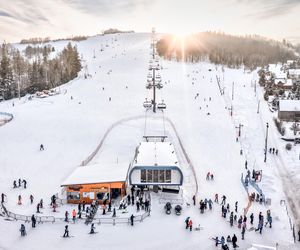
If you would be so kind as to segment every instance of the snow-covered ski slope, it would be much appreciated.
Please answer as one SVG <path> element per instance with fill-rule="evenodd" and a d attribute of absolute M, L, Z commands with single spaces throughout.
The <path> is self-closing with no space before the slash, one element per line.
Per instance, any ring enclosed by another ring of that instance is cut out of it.
<path fill-rule="evenodd" d="M 84 79 L 84 67 L 78 78 L 60 87 L 61 95 L 29 101 L 25 99 L 9 101 L 0 103 L 0 111 L 14 114 L 13 120 L 0 128 L 0 192 L 7 194 L 6 207 L 16 213 L 30 215 L 35 213 L 36 205 L 29 204 L 29 195 L 33 194 L 36 202 L 43 198 L 46 205 L 50 204 L 50 196 L 55 193 L 60 193 L 60 183 L 96 149 L 106 131 L 115 123 L 127 118 L 133 119 L 116 126 L 110 133 L 93 161 L 101 161 L 104 154 L 119 162 L 132 160 L 134 150 L 145 131 L 145 111 L 142 104 L 146 97 L 152 97 L 145 89 L 150 49 L 150 34 L 139 33 L 99 36 L 76 43 L 91 77 Z M 268 179 L 263 183 L 267 196 L 273 199 L 270 207 L 254 204 L 249 211 L 255 213 L 254 225 L 257 226 L 257 215 L 260 210 L 265 215 L 266 209 L 271 209 L 273 217 L 273 229 L 265 228 L 262 235 L 254 232 L 246 232 L 245 241 L 240 240 L 240 231 L 236 226 L 231 228 L 226 220 L 221 217 L 221 206 L 215 203 L 213 210 L 200 214 L 198 206 L 184 206 L 182 216 L 165 215 L 163 205 L 153 201 L 151 217 L 133 227 L 127 225 L 115 226 L 106 225 L 96 226 L 99 234 L 92 236 L 88 234 L 89 228 L 82 223 L 69 226 L 71 235 L 76 236 L 67 240 L 62 238 L 64 223 L 43 224 L 32 230 L 27 223 L 28 236 L 20 239 L 19 229 L 21 222 L 4 221 L 0 216 L 0 249 L 139 249 L 215 249 L 214 242 L 208 238 L 236 233 L 240 249 L 248 249 L 252 242 L 274 246 L 277 241 L 283 249 L 298 249 L 292 243 L 292 235 L 285 209 L 279 205 L 279 200 L 285 199 L 278 172 L 268 169 Z M 174 124 L 185 149 L 195 169 L 198 186 L 197 203 L 204 198 L 214 198 L 214 193 L 219 193 L 220 198 L 224 193 L 233 209 L 235 201 L 239 201 L 239 216 L 248 202 L 247 195 L 240 181 L 241 174 L 244 170 L 245 155 L 240 155 L 241 144 L 236 142 L 235 118 L 229 116 L 228 101 L 221 96 L 216 81 L 216 75 L 221 75 L 221 69 L 206 62 L 196 64 L 162 61 L 163 68 L 161 72 L 164 88 L 158 93 L 159 101 L 163 98 L 168 107 L 164 114 Z M 252 165 L 258 156 L 263 157 L 262 146 L 265 138 L 260 138 L 260 132 L 255 133 L 256 123 L 252 126 L 253 115 L 246 118 L 254 129 L 249 132 L 249 142 L 247 159 Z M 250 84 L 251 80 L 255 77 L 255 73 L 245 73 L 241 70 L 226 70 L 224 74 L 229 89 L 231 79 L 236 79 L 236 85 Z M 163 121 L 161 113 L 154 115 L 149 112 L 147 116 L 146 133 L 163 133 Z M 186 170 L 184 175 L 186 180 L 184 197 L 188 203 L 192 203 L 195 184 L 190 170 Z M 169 123 L 165 121 L 166 134 L 177 144 L 176 149 L 181 162 L 186 165 L 183 155 L 179 148 L 176 137 Z M 195 226 L 200 223 L 204 230 L 190 232 L 185 229 L 184 221 L 187 216 L 191 217 Z M 19 178 L 28 180 L 27 190 L 11 188 L 14 180 Z M 208 171 L 212 172 L 215 178 L 214 182 L 207 182 L 205 178 Z M 57 51 L 65 45 L 67 41 L 52 43 Z M 247 101 L 248 92 L 240 92 L 240 102 Z M 16 205 L 19 193 L 23 198 L 23 206 Z M 39 152 L 39 144 L 44 144 L 45 151 Z M 258 169 L 266 169 L 260 161 Z M 64 211 L 68 210 L 68 206 L 60 208 Z"/>

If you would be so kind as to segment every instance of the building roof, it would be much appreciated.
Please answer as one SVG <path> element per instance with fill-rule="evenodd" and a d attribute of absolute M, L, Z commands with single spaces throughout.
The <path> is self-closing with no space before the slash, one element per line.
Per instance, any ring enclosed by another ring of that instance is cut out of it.
<path fill-rule="evenodd" d="M 300 100 L 279 100 L 279 111 L 300 111 Z"/>
<path fill-rule="evenodd" d="M 176 154 L 173 144 L 169 142 L 141 142 L 139 148 L 138 147 L 138 152 L 134 165 L 137 166 L 179 166 L 178 160 Z"/>
<path fill-rule="evenodd" d="M 71 175 L 67 177 L 67 179 L 60 185 L 63 186 L 73 185 L 88 184 L 102 183 L 119 182 L 126 182 L 127 172 L 129 167 L 129 163 L 102 163 L 100 164 L 96 164 L 84 166 L 80 166 L 75 169 Z"/>

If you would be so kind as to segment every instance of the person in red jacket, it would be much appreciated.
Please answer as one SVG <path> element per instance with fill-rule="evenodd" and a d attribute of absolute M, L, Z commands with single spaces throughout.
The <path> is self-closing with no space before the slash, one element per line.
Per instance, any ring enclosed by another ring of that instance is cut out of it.
<path fill-rule="evenodd" d="M 190 229 L 191 232 L 192 230 L 193 223 L 191 219 L 190 219 L 188 223 L 188 225 Z"/>

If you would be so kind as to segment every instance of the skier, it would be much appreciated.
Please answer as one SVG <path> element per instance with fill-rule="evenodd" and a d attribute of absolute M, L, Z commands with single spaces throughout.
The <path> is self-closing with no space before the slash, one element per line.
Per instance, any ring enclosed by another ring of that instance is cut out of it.
<path fill-rule="evenodd" d="M 18 205 L 22 205 L 22 199 L 21 195 L 18 195 Z"/>
<path fill-rule="evenodd" d="M 208 172 L 206 176 L 206 180 L 209 180 L 210 178 L 210 172 Z"/>
<path fill-rule="evenodd" d="M 189 221 L 190 217 L 187 217 L 185 221 L 186 225 L 186 229 L 188 229 L 189 223 Z"/>
<path fill-rule="evenodd" d="M 275 151 L 275 148 L 272 148 L 272 152 L 274 155 Z"/>
<path fill-rule="evenodd" d="M 18 187 L 21 187 L 21 179 L 19 177 L 18 182 Z"/>
<path fill-rule="evenodd" d="M 91 227 L 90 234 L 94 234 L 95 233 L 94 229 L 95 231 L 95 227 L 93 222 L 91 225 Z"/>
<path fill-rule="evenodd" d="M 40 207 L 40 203 L 38 203 L 37 206 L 37 213 L 40 213 L 40 209 L 39 211 Z"/>
<path fill-rule="evenodd" d="M 75 209 L 73 209 L 72 214 L 73 223 L 75 223 L 76 219 L 76 213 Z"/>
<path fill-rule="evenodd" d="M 247 159 L 245 162 L 245 169 L 247 169 Z"/>
<path fill-rule="evenodd" d="M 13 183 L 13 188 L 17 188 L 16 180 L 14 180 Z"/>
<path fill-rule="evenodd" d="M 235 234 L 234 234 L 232 238 L 232 242 L 234 250 L 237 246 L 236 243 L 237 242 L 237 238 Z"/>
<path fill-rule="evenodd" d="M 277 148 L 275 152 L 276 156 L 278 155 L 278 150 Z"/>
<path fill-rule="evenodd" d="M 242 237 L 242 240 L 244 240 L 245 230 L 246 232 L 246 227 L 247 226 L 243 225 L 241 233 Z"/>
<path fill-rule="evenodd" d="M 20 233 L 21 231 L 21 236 L 26 236 L 27 232 L 26 234 L 26 230 L 24 224 L 21 224 Z"/>
<path fill-rule="evenodd" d="M 223 194 L 222 199 L 221 205 L 225 205 L 226 201 L 226 196 L 224 195 Z"/>
<path fill-rule="evenodd" d="M 250 224 L 253 225 L 254 216 L 253 213 L 251 213 L 250 218 Z"/>
<path fill-rule="evenodd" d="M 215 200 L 214 200 L 217 204 L 218 202 L 218 194 L 216 192 L 215 196 Z"/>
<path fill-rule="evenodd" d="M 233 212 L 231 212 L 230 217 L 230 225 L 232 228 L 233 224 Z"/>
<path fill-rule="evenodd" d="M 134 217 L 136 217 L 132 214 L 130 217 L 131 226 L 135 225 L 134 224 Z"/>
<path fill-rule="evenodd" d="M 190 229 L 191 232 L 192 230 L 193 223 L 192 220 L 189 220 L 188 225 L 188 226 Z"/>
<path fill-rule="evenodd" d="M 192 198 L 193 200 L 193 204 L 195 207 L 196 203 L 196 198 L 194 194 Z"/>
<path fill-rule="evenodd" d="M 6 196 L 3 192 L 1 195 L 1 203 L 4 203 L 4 200 Z"/>
<path fill-rule="evenodd" d="M 69 234 L 68 225 L 65 225 L 65 231 L 63 237 L 69 237 Z"/>
<path fill-rule="evenodd" d="M 237 214 L 238 210 L 237 212 L 238 208 L 238 201 L 236 201 L 235 204 L 235 211 Z"/>
<path fill-rule="evenodd" d="M 24 189 L 26 189 L 27 185 L 27 181 L 25 179 L 22 181 L 24 185 Z"/>
<path fill-rule="evenodd" d="M 34 198 L 32 194 L 31 194 L 29 198 L 30 198 L 30 203 L 33 204 Z"/>
<path fill-rule="evenodd" d="M 44 147 L 42 143 L 40 146 L 40 151 L 44 151 Z"/>
<path fill-rule="evenodd" d="M 35 228 L 36 224 L 36 219 L 34 215 L 32 215 L 31 220 L 32 224 L 32 228 Z"/>
<path fill-rule="evenodd" d="M 43 199 L 41 199 L 40 202 L 40 208 L 43 208 Z"/>
<path fill-rule="evenodd" d="M 69 214 L 67 210 L 65 213 L 65 222 L 68 222 L 68 216 Z"/>

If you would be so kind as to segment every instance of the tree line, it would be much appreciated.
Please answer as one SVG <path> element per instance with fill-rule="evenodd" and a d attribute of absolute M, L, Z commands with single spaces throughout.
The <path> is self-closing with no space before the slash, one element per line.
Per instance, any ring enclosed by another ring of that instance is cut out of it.
<path fill-rule="evenodd" d="M 173 35 L 167 35 L 161 38 L 157 43 L 157 53 L 167 59 L 183 60 L 189 62 L 196 62 L 206 60 L 208 60 L 213 63 L 225 65 L 233 68 L 237 68 L 243 65 L 248 68 L 253 69 L 259 66 L 263 66 L 272 63 L 285 62 L 290 59 L 297 59 L 298 57 L 295 52 L 295 48 L 289 43 L 285 41 L 281 42 L 266 39 L 257 35 L 245 36 L 235 36 L 217 32 L 202 32 L 193 34 L 181 39 Z"/>
<path fill-rule="evenodd" d="M 74 46 L 69 42 L 65 48 L 53 58 L 49 58 L 50 53 L 55 49 L 51 46 L 46 44 L 44 47 L 36 47 L 28 46 L 22 52 L 9 44 L 4 43 L 1 45 L 0 58 L 0 95 L 1 99 L 10 99 L 16 97 L 25 95 L 28 93 L 32 94 L 36 92 L 53 88 L 65 83 L 77 77 L 78 73 L 81 69 L 81 64 L 79 54 L 76 46 Z"/>

